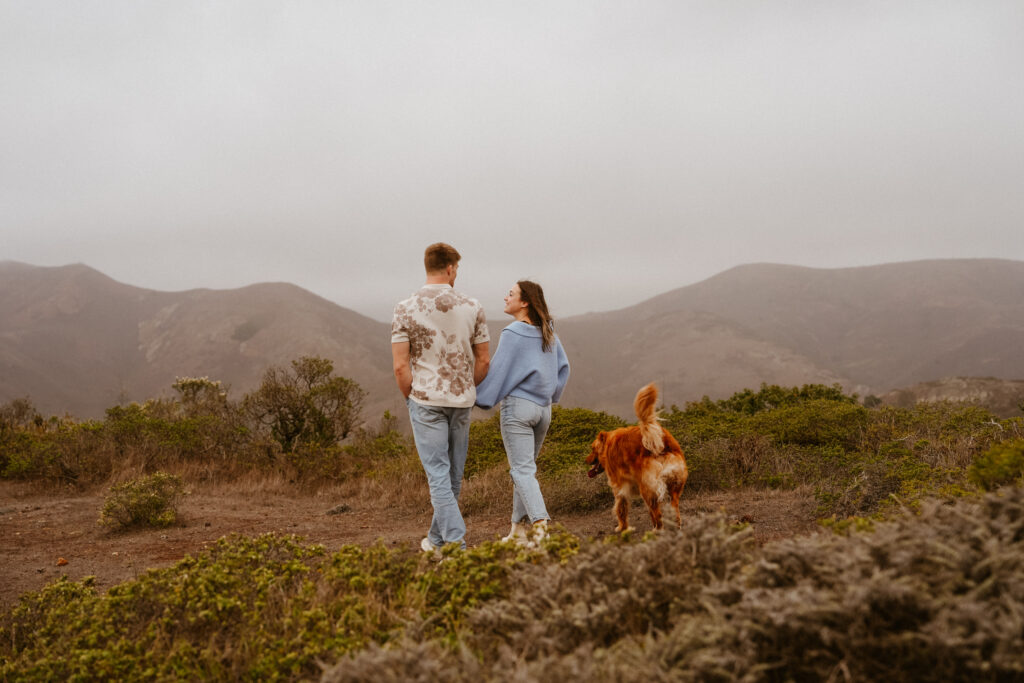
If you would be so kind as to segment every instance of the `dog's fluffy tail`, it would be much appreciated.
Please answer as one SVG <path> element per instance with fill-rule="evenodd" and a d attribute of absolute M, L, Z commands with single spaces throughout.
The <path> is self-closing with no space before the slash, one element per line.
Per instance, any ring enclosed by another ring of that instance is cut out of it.
<path fill-rule="evenodd" d="M 655 406 L 658 396 L 657 388 L 651 383 L 641 389 L 636 396 L 634 403 L 634 407 L 638 420 L 644 447 L 654 455 L 660 455 L 664 449 L 663 429 L 659 424 Z"/>

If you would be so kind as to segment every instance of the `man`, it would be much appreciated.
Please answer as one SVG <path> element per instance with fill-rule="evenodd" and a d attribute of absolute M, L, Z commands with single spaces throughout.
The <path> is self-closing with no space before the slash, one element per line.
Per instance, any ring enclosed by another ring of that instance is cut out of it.
<path fill-rule="evenodd" d="M 429 245 L 425 252 L 426 284 L 409 298 L 399 303 L 394 310 L 392 333 L 393 366 L 398 386 L 407 401 L 416 447 L 427 478 L 434 512 L 428 535 L 421 541 L 421 549 L 429 553 L 447 543 L 458 543 L 464 548 L 466 527 L 458 505 L 458 499 L 467 455 L 470 415 L 476 396 L 476 387 L 486 376 L 489 365 L 489 334 L 480 302 L 453 290 L 461 256 L 453 247 L 443 242 Z"/>

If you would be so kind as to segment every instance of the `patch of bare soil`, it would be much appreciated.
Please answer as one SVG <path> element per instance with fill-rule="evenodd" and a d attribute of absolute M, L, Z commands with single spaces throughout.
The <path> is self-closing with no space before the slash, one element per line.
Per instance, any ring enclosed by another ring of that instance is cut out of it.
<path fill-rule="evenodd" d="M 294 534 L 333 551 L 346 544 L 371 545 L 379 540 L 390 546 L 417 548 L 429 525 L 431 510 L 382 512 L 379 508 L 334 499 L 329 495 L 279 495 L 194 492 L 181 502 L 179 523 L 171 528 L 112 533 L 96 524 L 103 501 L 102 493 L 65 497 L 41 494 L 24 485 L 0 481 L 0 611 L 12 607 L 23 592 L 37 590 L 62 574 L 73 580 L 94 575 L 100 591 L 136 577 L 150 569 L 170 566 L 187 555 L 197 554 L 223 536 L 235 533 L 253 535 L 271 532 Z M 683 525 L 690 516 L 721 511 L 732 521 L 750 522 L 759 543 L 815 531 L 814 502 L 808 491 L 747 491 L 695 495 L 683 500 Z M 577 537 L 597 537 L 613 533 L 614 523 L 611 509 L 554 519 Z M 466 514 L 469 546 L 496 539 L 508 532 L 508 515 Z M 631 508 L 630 522 L 640 533 L 652 527 L 646 509 L 638 500 Z M 670 506 L 665 506 L 667 521 L 671 518 Z"/>

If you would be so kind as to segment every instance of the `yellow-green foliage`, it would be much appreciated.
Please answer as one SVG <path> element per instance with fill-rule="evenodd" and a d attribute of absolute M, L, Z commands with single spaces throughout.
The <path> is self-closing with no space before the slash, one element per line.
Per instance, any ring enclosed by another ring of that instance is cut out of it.
<path fill-rule="evenodd" d="M 884 407 L 869 410 L 857 404 L 854 396 L 844 396 L 838 388 L 813 385 L 789 389 L 763 385 L 760 392 L 745 391 L 723 401 L 704 400 L 689 404 L 683 411 L 674 406 L 663 421 L 684 447 L 690 468 L 689 490 L 718 489 L 752 485 L 770 487 L 812 485 L 817 491 L 820 516 L 868 515 L 898 504 L 911 505 L 927 495 L 959 496 L 969 488 L 965 469 L 979 453 L 998 441 L 1024 435 L 1021 419 L 997 421 L 987 410 L 971 404 L 941 403 L 921 404 L 911 409 Z"/>
<path fill-rule="evenodd" d="M 763 411 L 751 416 L 749 423 L 750 429 L 756 433 L 770 437 L 778 444 L 792 444 L 804 446 L 835 446 L 854 447 L 860 439 L 869 417 L 867 409 L 849 402 L 821 399 L 813 399 L 799 404 L 781 406 L 772 410 Z"/>
<path fill-rule="evenodd" d="M 75 583 L 63 579 L 22 597 L 18 606 L 0 620 L 0 679 L 37 680 L 106 679 L 129 680 L 173 679 L 178 680 L 305 680 L 318 674 L 317 660 L 336 659 L 373 643 L 385 643 L 401 636 L 406 627 L 447 642 L 455 642 L 470 609 L 508 594 L 508 573 L 522 564 L 563 562 L 575 552 L 576 540 L 560 531 L 545 543 L 545 550 L 528 552 L 510 543 L 486 543 L 467 552 L 446 549 L 447 558 L 440 564 L 419 553 L 388 549 L 380 544 L 367 548 L 346 546 L 330 556 L 321 545 L 304 545 L 297 537 L 269 534 L 251 538 L 238 536 L 221 539 L 212 550 L 112 588 L 106 595 L 97 594 L 90 580 Z"/>
<path fill-rule="evenodd" d="M 664 416 L 663 423 L 684 446 L 719 438 L 727 438 L 749 433 L 770 437 L 775 444 L 816 445 L 849 445 L 856 442 L 868 420 L 868 411 L 857 404 L 855 396 L 845 396 L 838 386 L 808 385 L 788 389 L 777 386 L 763 384 L 760 391 L 745 390 L 728 399 L 712 401 L 706 397 L 698 402 L 688 404 L 684 411 L 675 406 Z"/>
<path fill-rule="evenodd" d="M 166 527 L 177 521 L 177 504 L 184 492 L 184 486 L 180 477 L 161 472 L 157 472 L 150 475 L 113 486 L 106 497 L 99 519 L 100 524 L 112 530 L 119 530 L 139 526 Z"/>
<path fill-rule="evenodd" d="M 984 489 L 989 490 L 1007 484 L 1024 482 L 1024 439 L 1015 440 L 996 444 L 976 458 L 969 468 L 968 476 L 971 481 Z"/>

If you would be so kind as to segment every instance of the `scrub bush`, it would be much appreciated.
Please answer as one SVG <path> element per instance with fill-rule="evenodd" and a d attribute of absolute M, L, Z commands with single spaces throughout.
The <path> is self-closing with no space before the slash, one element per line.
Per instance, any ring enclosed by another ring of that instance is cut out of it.
<path fill-rule="evenodd" d="M 414 448 L 411 437 L 404 435 L 399 431 L 397 418 L 386 409 L 376 427 L 360 427 L 356 429 L 352 442 L 341 447 L 344 453 L 354 459 L 361 460 L 396 458 L 407 454 Z"/>
<path fill-rule="evenodd" d="M 496 411 L 492 416 L 484 420 L 473 421 L 470 426 L 468 452 L 465 470 L 465 477 L 470 478 L 493 467 L 497 467 L 503 464 L 507 467 L 507 460 L 500 431 L 500 411 Z"/>
<path fill-rule="evenodd" d="M 987 490 L 992 490 L 1000 486 L 1015 483 L 1019 484 L 1024 483 L 1024 439 L 1020 439 L 996 444 L 976 458 L 969 468 L 968 475 L 970 481 Z"/>
<path fill-rule="evenodd" d="M 410 632 L 413 637 L 455 643 L 470 610 L 508 594 L 508 574 L 527 564 L 565 561 L 576 551 L 576 540 L 556 531 L 543 550 L 528 552 L 510 543 L 488 543 L 466 552 L 445 548 L 446 558 L 441 564 L 420 553 L 377 545 L 366 548 L 349 545 L 330 555 L 322 546 L 304 544 L 294 536 L 225 537 L 208 551 L 114 587 L 105 595 L 97 593 L 90 580 L 71 582 L 63 578 L 34 593 L 25 594 L 15 608 L 0 618 L 0 680 L 110 680 L 308 680 L 320 674 L 319 661 L 336 661 L 375 643 L 394 642 Z"/>
<path fill-rule="evenodd" d="M 854 403 L 814 399 L 799 404 L 782 406 L 773 410 L 759 412 L 750 418 L 749 425 L 751 430 L 758 434 L 770 437 L 777 444 L 792 444 L 802 446 L 841 446 L 845 448 L 854 448 L 860 440 L 869 418 L 868 410 Z"/>
<path fill-rule="evenodd" d="M 161 472 L 157 472 L 143 478 L 127 481 L 112 487 L 104 501 L 98 523 L 112 530 L 121 530 L 139 526 L 165 527 L 175 523 L 177 519 L 177 503 L 184 493 L 184 486 L 180 477 Z"/>
<path fill-rule="evenodd" d="M 329 446 L 344 440 L 359 424 L 361 411 L 366 392 L 354 381 L 344 377 L 334 376 L 334 367 L 330 360 L 313 356 L 306 356 L 292 361 L 289 368 L 275 366 L 268 368 L 258 389 L 242 398 L 241 408 L 256 424 L 267 431 L 286 454 L 302 443 Z"/>
<path fill-rule="evenodd" d="M 918 513 L 875 525 L 876 531 L 843 537 L 825 534 L 783 541 L 760 548 L 753 547 L 747 534 L 710 517 L 676 532 L 653 533 L 640 542 L 623 537 L 585 545 L 567 565 L 529 565 L 511 575 L 508 597 L 485 603 L 471 613 L 458 647 L 450 648 L 428 639 L 409 637 L 367 649 L 325 671 L 322 682 L 428 680 L 563 681 L 567 680 L 790 681 L 854 680 L 919 681 L 1007 681 L 1024 679 L 1022 614 L 1024 610 L 1024 585 L 1018 570 L 1024 560 L 1024 490 L 1015 487 L 977 501 L 948 504 L 930 502 Z"/>

